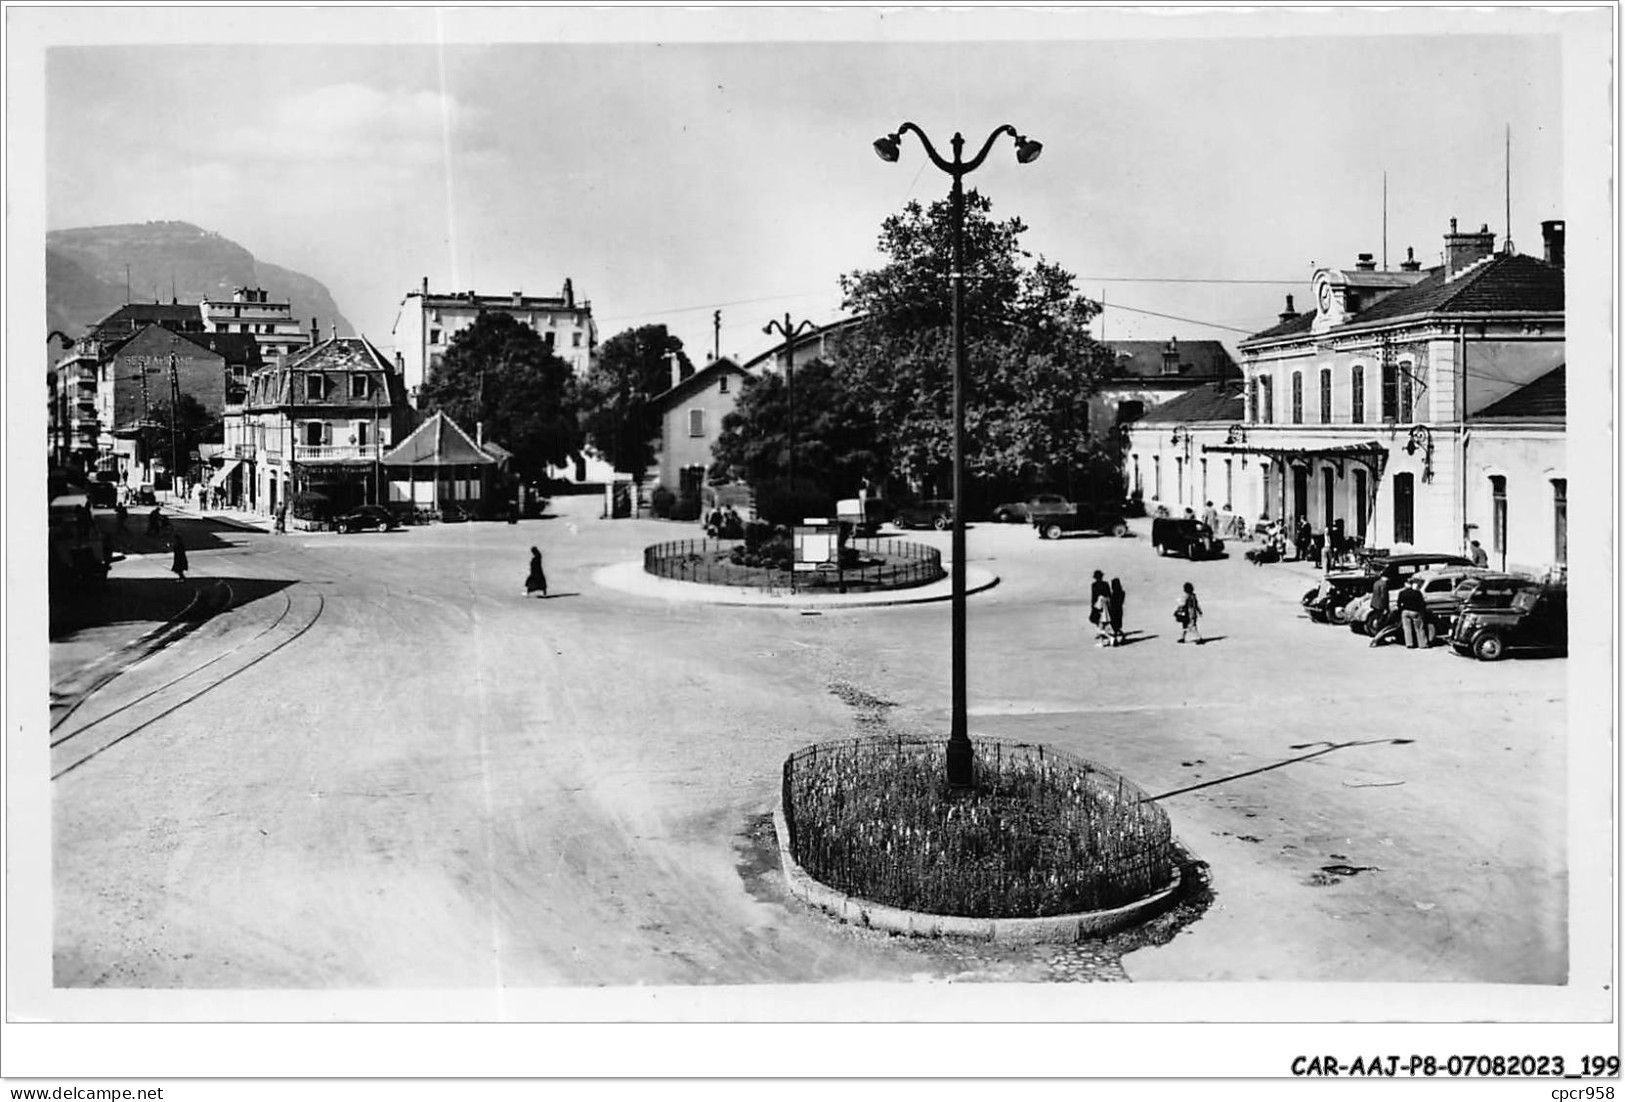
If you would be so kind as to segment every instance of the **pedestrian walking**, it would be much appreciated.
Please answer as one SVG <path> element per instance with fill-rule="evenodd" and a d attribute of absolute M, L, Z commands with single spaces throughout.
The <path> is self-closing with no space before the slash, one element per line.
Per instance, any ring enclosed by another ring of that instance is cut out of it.
<path fill-rule="evenodd" d="M 1205 504 L 1201 519 L 1203 523 L 1207 525 L 1212 533 L 1217 534 L 1219 526 L 1219 513 L 1215 508 L 1212 501 L 1208 500 Z"/>
<path fill-rule="evenodd" d="M 527 597 L 534 592 L 539 592 L 544 599 L 547 595 L 547 582 L 543 567 L 542 555 L 538 548 L 532 546 L 529 568 L 525 584 L 525 590 Z"/>
<path fill-rule="evenodd" d="M 1421 582 L 1413 578 L 1396 594 L 1395 603 L 1400 610 L 1402 631 L 1407 649 L 1425 649 L 1431 645 L 1426 622 L 1426 602 L 1421 590 Z"/>
<path fill-rule="evenodd" d="M 1119 578 L 1113 578 L 1110 585 L 1109 614 L 1113 645 L 1120 645 L 1124 640 L 1123 624 L 1126 593 Z"/>
<path fill-rule="evenodd" d="M 1096 628 L 1096 644 L 1102 645 L 1108 621 L 1108 612 L 1110 588 L 1104 578 L 1103 571 L 1094 570 L 1089 597 L 1089 622 Z"/>
<path fill-rule="evenodd" d="M 171 538 L 172 562 L 170 569 L 176 574 L 178 582 L 184 582 L 186 573 L 189 568 L 186 550 L 179 533 L 174 533 Z"/>
<path fill-rule="evenodd" d="M 1186 643 L 1187 634 L 1194 633 L 1196 645 L 1201 645 L 1204 641 L 1199 625 L 1202 610 L 1193 583 L 1187 582 L 1183 586 L 1183 596 L 1175 611 L 1175 618 L 1181 625 L 1181 633 L 1178 643 Z"/>
<path fill-rule="evenodd" d="M 1487 568 L 1488 564 L 1488 554 L 1477 539 L 1471 541 L 1470 546 L 1471 550 L 1470 553 L 1473 564 L 1477 567 L 1483 568 Z"/>

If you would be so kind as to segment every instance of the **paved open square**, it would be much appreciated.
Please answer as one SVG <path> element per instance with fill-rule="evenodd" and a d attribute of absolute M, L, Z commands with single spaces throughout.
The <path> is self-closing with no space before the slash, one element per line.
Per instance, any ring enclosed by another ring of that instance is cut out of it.
<path fill-rule="evenodd" d="M 600 518 L 600 499 L 562 498 L 546 519 L 356 534 L 227 532 L 194 556 L 187 586 L 246 598 L 120 673 L 63 718 L 53 734 L 54 981 L 58 987 L 289 988 L 505 987 L 807 983 L 953 978 L 1031 982 L 1074 979 L 1564 983 L 1567 973 L 1566 660 L 1472 661 L 1438 649 L 1373 648 L 1344 628 L 1310 624 L 1297 603 L 1314 574 L 1303 566 L 1159 558 L 1144 536 L 1039 540 L 1029 526 L 978 524 L 968 533 L 969 567 L 998 583 L 969 597 L 969 695 L 973 733 L 1052 745 L 1122 772 L 1160 800 L 1210 891 L 1168 935 L 1076 967 L 1076 954 L 914 942 L 841 926 L 787 895 L 774 863 L 770 816 L 785 755 L 809 742 L 880 731 L 941 733 L 947 725 L 949 605 L 738 607 L 599 585 L 594 575 L 640 558 L 643 545 L 689 534 L 691 525 Z M 1126 588 L 1128 645 L 1098 649 L 1086 620 L 1088 580 L 1096 568 Z M 1189 580 L 1205 608 L 1205 645 L 1180 645 L 1171 609 Z M 543 550 L 551 584 L 546 600 L 523 595 L 529 547 Z M 113 586 L 166 576 L 157 555 L 121 562 Z M 56 680 L 85 658 L 61 647 Z M 947 532 L 908 536 L 948 549 Z"/>

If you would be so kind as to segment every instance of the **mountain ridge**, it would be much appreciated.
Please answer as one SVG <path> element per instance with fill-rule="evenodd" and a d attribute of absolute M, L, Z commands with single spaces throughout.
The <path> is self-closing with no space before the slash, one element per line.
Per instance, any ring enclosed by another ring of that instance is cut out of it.
<path fill-rule="evenodd" d="M 46 233 L 46 327 L 75 337 L 126 302 L 171 301 L 194 304 L 205 298 L 229 300 L 235 288 L 264 288 L 272 301 L 288 301 L 293 320 L 306 329 L 314 316 L 325 332 L 336 325 L 340 335 L 353 335 L 354 329 L 342 314 L 328 289 L 314 277 L 256 258 L 248 249 L 220 234 L 183 221 L 154 221 L 51 230 Z"/>

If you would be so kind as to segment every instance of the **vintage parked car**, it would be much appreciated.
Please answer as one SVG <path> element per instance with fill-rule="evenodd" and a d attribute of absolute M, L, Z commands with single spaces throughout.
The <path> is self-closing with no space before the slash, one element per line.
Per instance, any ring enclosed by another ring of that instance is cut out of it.
<path fill-rule="evenodd" d="M 1030 523 L 1044 516 L 1075 513 L 1076 507 L 1061 494 L 1042 493 L 1037 494 L 1023 502 L 1007 503 L 996 506 L 991 514 L 991 520 L 997 523 Z"/>
<path fill-rule="evenodd" d="M 1368 594 L 1378 574 L 1388 577 L 1391 593 L 1418 571 L 1445 566 L 1473 566 L 1471 560 L 1459 555 L 1438 553 L 1409 553 L 1370 559 L 1365 570 L 1329 573 L 1319 585 L 1305 593 L 1301 601 L 1311 620 L 1318 623 L 1344 623 L 1348 605 L 1359 595 Z"/>
<path fill-rule="evenodd" d="M 1066 532 L 1088 532 L 1120 538 L 1129 534 L 1128 524 L 1119 510 L 1084 504 L 1079 504 L 1064 512 L 1052 512 L 1034 516 L 1032 522 L 1041 539 L 1058 539 Z"/>
<path fill-rule="evenodd" d="M 893 518 L 893 523 L 900 528 L 923 528 L 928 527 L 940 530 L 947 530 L 952 526 L 954 513 L 954 502 L 950 499 L 932 499 L 901 506 Z"/>
<path fill-rule="evenodd" d="M 1567 654 L 1567 592 L 1565 587 L 1550 585 L 1530 579 L 1496 578 L 1482 580 L 1462 606 L 1449 636 L 1449 641 L 1455 653 L 1485 661 L 1501 660 L 1509 651 L 1522 650 L 1558 654 Z"/>
<path fill-rule="evenodd" d="M 399 521 L 387 508 L 376 505 L 364 505 L 335 519 L 336 530 L 342 533 L 352 533 L 364 530 L 391 531 L 399 526 Z"/>
<path fill-rule="evenodd" d="M 1511 577 L 1488 569 L 1474 566 L 1447 566 L 1423 571 L 1413 576 L 1423 580 L 1423 592 L 1429 615 L 1443 632 L 1447 632 L 1467 594 L 1473 591 L 1481 579 L 1488 576 Z M 1370 612 L 1371 595 L 1368 591 L 1349 602 L 1343 618 L 1355 634 L 1372 635 L 1378 626 L 1376 614 Z"/>
<path fill-rule="evenodd" d="M 1153 520 L 1151 538 L 1153 549 L 1158 555 L 1181 554 L 1193 561 L 1220 557 L 1224 550 L 1224 543 L 1214 533 L 1210 526 L 1198 519 L 1188 518 L 1159 517 Z"/>

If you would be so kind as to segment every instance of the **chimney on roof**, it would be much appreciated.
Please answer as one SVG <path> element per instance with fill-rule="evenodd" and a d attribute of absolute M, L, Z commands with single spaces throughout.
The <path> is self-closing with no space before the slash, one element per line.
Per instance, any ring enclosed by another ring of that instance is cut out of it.
<path fill-rule="evenodd" d="M 1544 258 L 1547 264 L 1560 268 L 1564 267 L 1565 257 L 1565 222 L 1561 220 L 1548 220 L 1541 223 L 1542 235 L 1544 247 Z"/>
<path fill-rule="evenodd" d="M 683 380 L 679 359 L 674 353 L 668 353 L 667 358 L 670 374 L 671 386 L 675 387 Z"/>
<path fill-rule="evenodd" d="M 512 293 L 512 305 L 515 309 L 521 306 L 523 297 L 522 291 L 517 290 Z"/>
<path fill-rule="evenodd" d="M 335 340 L 337 339 L 337 333 L 336 322 L 330 325 L 330 339 Z"/>
<path fill-rule="evenodd" d="M 566 309 L 574 309 L 575 302 L 572 281 L 567 276 L 563 286 L 562 295 Z"/>
<path fill-rule="evenodd" d="M 320 339 L 318 320 L 317 316 L 312 316 L 310 329 L 311 337 L 311 345 L 317 343 Z"/>
<path fill-rule="evenodd" d="M 1278 315 L 1279 321 L 1285 323 L 1294 320 L 1299 316 L 1295 309 L 1293 295 L 1289 293 L 1285 297 L 1285 308 L 1283 312 Z"/>
<path fill-rule="evenodd" d="M 483 447 L 483 420 L 476 423 L 476 447 Z"/>
<path fill-rule="evenodd" d="M 1477 233 L 1463 233 L 1457 231 L 1457 219 L 1450 218 L 1450 231 L 1445 237 L 1446 279 L 1451 278 L 1465 268 L 1478 261 L 1493 254 L 1495 237 L 1485 223 Z"/>
<path fill-rule="evenodd" d="M 1407 256 L 1405 261 L 1401 263 L 1400 267 L 1402 271 L 1409 272 L 1419 272 L 1422 264 L 1414 258 L 1414 251 L 1413 247 L 1407 246 Z"/>
<path fill-rule="evenodd" d="M 1356 270 L 1363 271 L 1374 271 L 1376 267 L 1373 254 L 1367 253 L 1359 253 L 1357 259 Z"/>
<path fill-rule="evenodd" d="M 1179 355 L 1176 337 L 1171 337 L 1162 354 L 1162 370 L 1165 375 L 1177 374 L 1179 369 Z"/>
<path fill-rule="evenodd" d="M 429 282 L 427 276 L 423 276 L 421 283 L 421 291 L 422 295 L 427 296 L 429 293 Z"/>

